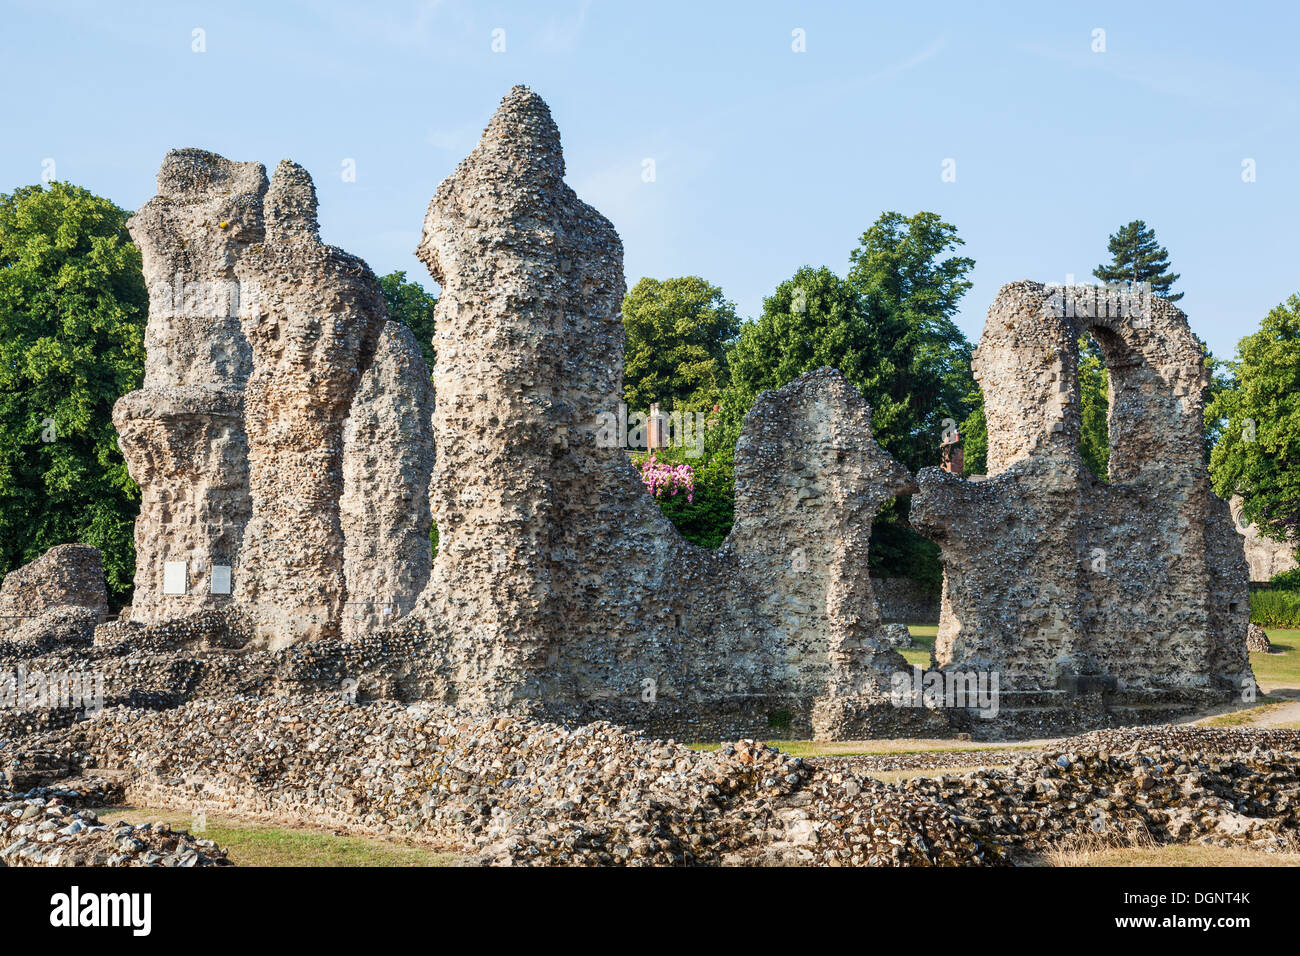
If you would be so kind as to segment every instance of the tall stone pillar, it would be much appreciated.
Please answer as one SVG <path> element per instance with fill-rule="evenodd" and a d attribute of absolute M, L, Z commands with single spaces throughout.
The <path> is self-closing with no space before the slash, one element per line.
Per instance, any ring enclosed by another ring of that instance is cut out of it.
<path fill-rule="evenodd" d="M 240 300 L 240 323 L 253 352 L 253 370 L 244 393 L 252 515 L 245 534 L 236 598 L 253 621 L 257 635 L 272 647 L 340 635 L 345 598 L 344 545 L 338 506 L 343 487 L 343 430 L 360 377 L 372 359 L 385 312 L 379 282 L 363 261 L 319 240 L 315 186 L 304 168 L 285 160 L 276 168 L 265 202 L 266 241 L 249 249 L 236 266 L 245 293 Z"/>
<path fill-rule="evenodd" d="M 144 387 L 119 399 L 112 414 L 129 472 L 143 491 L 135 533 L 137 564 L 132 619 L 148 624 L 230 601 L 231 582 L 238 579 L 239 552 L 249 512 L 247 446 L 243 425 L 243 388 L 251 370 L 251 353 L 237 320 L 241 289 L 234 265 L 245 249 L 263 238 L 262 197 L 267 188 L 265 170 L 259 163 L 238 163 L 199 149 L 169 151 L 158 174 L 158 192 L 127 224 L 141 252 L 150 297 Z"/>
<path fill-rule="evenodd" d="M 431 415 L 433 395 L 429 371 L 412 330 L 392 319 L 385 321 L 373 362 L 363 375 L 344 429 L 343 490 L 340 505 L 347 601 L 343 622 L 344 637 L 361 637 L 411 611 L 428 581 L 431 565 L 429 489 L 434 457 Z"/>

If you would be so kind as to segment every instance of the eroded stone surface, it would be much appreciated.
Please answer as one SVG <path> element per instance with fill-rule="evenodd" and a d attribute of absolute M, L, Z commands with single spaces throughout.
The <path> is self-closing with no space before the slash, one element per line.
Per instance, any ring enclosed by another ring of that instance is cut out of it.
<path fill-rule="evenodd" d="M 1246 565 L 1225 503 L 1212 493 L 1204 460 L 1202 410 L 1208 379 L 1200 348 L 1182 313 L 1159 296 L 1116 302 L 1086 286 L 1066 289 L 1022 281 L 1004 286 L 992 307 L 972 366 L 984 393 L 988 425 L 988 477 L 974 483 L 934 469 L 922 470 L 911 513 L 913 524 L 940 544 L 945 572 L 943 608 L 936 648 L 937 664 L 947 669 L 1000 672 L 1004 707 L 1014 709 L 1017 694 L 1026 694 L 1025 705 L 1052 706 L 1051 694 L 1118 694 L 1113 702 L 1155 707 L 1204 705 L 1232 698 L 1253 682 L 1244 646 L 1248 613 Z M 1110 482 L 1097 481 L 1086 468 L 1079 453 L 1078 337 L 1090 332 L 1103 351 L 1111 375 Z"/>
<path fill-rule="evenodd" d="M 1242 545 L 1248 565 L 1250 583 L 1267 583 L 1275 576 L 1294 569 L 1298 566 L 1295 555 L 1297 550 L 1296 543 L 1276 541 L 1261 535 L 1255 526 L 1247 524 L 1242 513 L 1243 501 L 1240 496 L 1234 496 L 1229 503 L 1235 529 L 1242 539 Z"/>
<path fill-rule="evenodd" d="M 910 486 L 910 476 L 871 439 L 869 409 L 837 372 L 821 369 L 757 401 L 736 452 L 737 502 L 734 533 L 715 553 L 686 544 L 646 494 L 622 444 L 607 438 L 622 393 L 622 245 L 611 224 L 565 186 L 558 130 L 541 98 L 519 86 L 506 97 L 475 150 L 439 188 L 429 208 L 418 253 L 443 289 L 437 308 L 436 429 L 438 456 L 433 504 L 441 542 L 422 617 L 447 631 L 448 694 L 461 706 L 578 716 L 609 716 L 635 724 L 745 710 L 761 721 L 765 712 L 789 711 L 806 728 L 815 701 L 835 699 L 819 729 L 837 734 L 859 709 L 881 704 L 889 672 L 903 661 L 882 643 L 866 563 L 871 519 L 884 500 Z"/>
<path fill-rule="evenodd" d="M 340 634 L 345 598 L 344 545 L 338 505 L 343 488 L 343 429 L 361 374 L 370 363 L 386 313 L 378 281 L 363 261 L 319 240 L 315 188 L 305 169 L 287 160 L 278 165 L 265 199 L 265 242 L 251 246 L 235 265 L 241 283 L 240 324 L 253 353 L 253 369 L 245 390 L 245 426 L 248 436 L 249 478 L 252 512 L 241 553 L 235 599 L 253 620 L 259 637 L 274 646 Z"/>
<path fill-rule="evenodd" d="M 0 748 L 0 787 L 65 784 L 77 774 L 115 773 L 122 798 L 138 805 L 217 813 L 268 823 L 304 821 L 348 832 L 431 841 L 480 862 L 512 865 L 675 865 L 762 864 L 906 866 L 999 865 L 1105 838 L 1136 838 L 1147 844 L 1197 843 L 1249 848 L 1264 852 L 1297 850 L 1300 731 L 1171 727 L 1083 735 L 1034 751 L 965 753 L 965 773 L 882 783 L 870 758 L 795 758 L 752 740 L 729 741 L 706 753 L 599 722 L 574 728 L 506 714 L 471 715 L 431 705 L 351 704 L 336 695 L 310 697 L 197 701 L 161 714 L 116 708 L 73 727 L 38 733 L 20 747 Z M 954 754 L 911 754 L 908 765 L 921 768 L 951 767 Z M 39 820 L 45 808 L 22 812 Z"/>
<path fill-rule="evenodd" d="M 1250 623 L 1247 638 L 1247 651 L 1252 652 L 1271 653 L 1272 649 L 1267 633 L 1263 627 L 1254 623 Z"/>
<path fill-rule="evenodd" d="M 430 375 L 412 331 L 390 319 L 384 323 L 373 362 L 362 376 L 344 428 L 343 491 L 339 502 L 347 599 L 342 628 L 345 637 L 362 636 L 410 611 L 428 582 L 432 561 L 429 496 L 434 453 L 431 416 L 433 397 Z"/>
<path fill-rule="evenodd" d="M 101 552 L 96 548 L 78 543 L 52 547 L 39 558 L 7 574 L 0 588 L 0 639 L 19 638 L 25 625 L 56 609 L 67 608 L 83 608 L 90 612 L 92 620 L 102 619 L 107 613 L 107 594 Z M 28 634 L 22 639 L 34 639 L 33 634 Z"/>
<path fill-rule="evenodd" d="M 989 479 L 970 483 L 946 472 L 924 471 L 912 520 L 942 544 L 947 573 L 935 664 L 947 675 L 995 672 L 1002 678 L 1001 722 L 981 724 L 964 708 L 891 707 L 891 682 L 912 672 L 883 628 L 867 566 L 871 520 L 888 497 L 916 489 L 912 477 L 873 442 L 868 407 L 837 371 L 822 368 L 757 399 L 736 449 L 736 522 L 730 538 L 714 552 L 686 544 L 645 491 L 620 433 L 610 440 L 622 393 L 622 246 L 612 225 L 565 186 L 559 134 L 542 99 L 519 86 L 506 97 L 475 150 L 439 188 L 430 205 L 418 254 L 444 289 L 437 310 L 437 468 L 429 495 L 440 532 L 439 555 L 428 573 L 426 380 L 410 335 L 385 320 L 377 282 L 363 263 L 319 241 L 312 181 L 300 167 L 282 162 L 269 188 L 259 167 L 188 151 L 170 155 L 154 214 L 174 224 L 150 233 L 145 257 L 164 264 L 187 244 L 166 231 L 205 230 L 210 273 L 238 281 L 238 324 L 187 304 L 155 337 L 211 334 L 227 344 L 212 354 L 184 342 L 123 405 L 123 427 L 136 430 L 132 465 L 158 485 L 144 524 L 152 576 L 127 625 L 105 630 L 92 655 L 120 678 L 119 697 L 161 702 L 233 693 L 322 693 L 444 702 L 472 714 L 507 712 L 567 721 L 608 719 L 693 739 L 780 735 L 1039 734 L 1171 717 L 1223 699 L 1246 685 L 1244 560 L 1225 505 L 1208 491 L 1199 424 L 1206 374 L 1182 313 L 1157 299 L 1147 313 L 1052 310 L 1051 292 L 1030 282 L 1008 286 L 995 304 L 976 361 L 989 415 Z M 237 526 L 243 539 L 233 557 L 237 619 L 194 596 L 238 640 L 196 648 L 195 628 L 166 629 L 186 602 L 149 605 L 161 556 L 189 555 L 197 568 Z M 1077 337 L 1087 330 L 1098 339 L 1113 373 L 1111 483 L 1093 481 L 1078 455 Z M 396 610 L 423 586 L 416 613 L 387 628 L 383 608 Z"/>
<path fill-rule="evenodd" d="M 201 608 L 228 604 L 230 595 L 214 592 L 211 567 L 236 565 L 250 509 L 246 438 L 243 426 L 243 389 L 252 370 L 251 352 L 238 323 L 241 284 L 234 267 L 245 250 L 264 236 L 262 202 L 267 186 L 264 168 L 258 163 L 238 163 L 199 149 L 169 151 L 158 173 L 158 192 L 127 224 L 141 251 L 150 304 L 145 336 L 146 358 L 144 387 L 117 400 L 113 417 L 129 472 L 142 489 L 141 511 L 135 527 L 136 572 L 133 591 L 137 621 L 160 621 Z M 183 563 L 184 593 L 165 593 L 166 564 Z"/>
<path fill-rule="evenodd" d="M 136 527 L 137 571 L 132 619 L 139 624 L 158 624 L 239 602 L 263 642 L 274 645 L 340 633 L 347 590 L 338 503 L 342 492 L 343 429 L 359 378 L 370 363 L 385 313 L 377 281 L 362 261 L 319 241 L 314 188 L 305 170 L 286 160 L 269 185 L 262 164 L 233 162 L 199 149 L 170 151 L 158 175 L 158 194 L 131 219 L 130 229 L 141 248 L 150 297 L 145 386 L 119 400 L 113 414 L 130 472 L 142 488 L 142 509 Z"/>

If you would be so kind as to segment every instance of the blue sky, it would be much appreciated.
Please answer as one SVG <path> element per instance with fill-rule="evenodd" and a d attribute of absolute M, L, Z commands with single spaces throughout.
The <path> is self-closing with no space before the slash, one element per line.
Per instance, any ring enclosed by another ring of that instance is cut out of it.
<path fill-rule="evenodd" d="M 65 3 L 4 0 L 0 52 L 9 97 L 0 113 L 0 191 L 39 181 L 48 158 L 58 175 L 134 208 L 152 196 L 158 162 L 170 147 L 200 146 L 240 160 L 296 159 L 317 179 L 324 239 L 362 256 L 381 274 L 398 268 L 434 287 L 413 255 L 429 196 L 468 151 L 511 84 L 528 84 L 548 101 L 564 138 L 569 184 L 613 221 L 625 242 L 627 279 L 698 274 L 721 286 L 745 316 L 757 315 L 763 298 L 804 263 L 843 271 L 860 235 L 883 210 L 934 210 L 956 225 L 977 265 L 958 323 L 975 340 L 999 286 L 1015 279 L 1084 280 L 1106 256 L 1106 236 L 1131 218 L 1145 218 L 1170 251 L 1193 327 L 1223 356 L 1275 305 L 1299 290 L 1300 80 L 1294 50 L 1300 15 L 1290 3 L 919 4 L 572 0 L 376 2 Z M 941 181 L 945 159 L 955 160 L 956 182 Z M 655 182 L 641 179 L 646 158 L 655 161 Z M 804 30 L 806 52 L 792 50 L 795 29 Z M 1242 182 L 1245 159 L 1254 160 L 1256 180 Z M 491 49 L 496 29 L 505 30 L 505 52 Z M 355 160 L 355 182 L 342 179 L 344 161 Z M 1105 30 L 1105 52 L 1093 52 L 1096 29 Z M 193 52 L 195 29 L 202 30 L 206 52 Z"/>

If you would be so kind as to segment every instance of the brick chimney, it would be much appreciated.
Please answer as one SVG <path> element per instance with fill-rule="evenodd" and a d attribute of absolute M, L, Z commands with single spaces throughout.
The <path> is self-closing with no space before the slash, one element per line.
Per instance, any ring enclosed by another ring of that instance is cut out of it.
<path fill-rule="evenodd" d="M 961 437 L 958 431 L 954 430 L 950 441 L 944 442 L 941 446 L 941 467 L 950 473 L 961 476 L 964 469 L 964 455 L 961 443 Z"/>
<path fill-rule="evenodd" d="M 660 410 L 660 406 L 657 402 L 651 404 L 646 433 L 647 441 L 647 450 L 652 451 L 665 446 L 665 419 Z"/>

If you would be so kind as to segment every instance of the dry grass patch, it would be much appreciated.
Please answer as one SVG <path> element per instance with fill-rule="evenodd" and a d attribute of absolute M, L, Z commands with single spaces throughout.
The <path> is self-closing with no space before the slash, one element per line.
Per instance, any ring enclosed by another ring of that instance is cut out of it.
<path fill-rule="evenodd" d="M 1197 725 L 1209 727 L 1245 727 L 1254 725 L 1270 712 L 1294 702 L 1285 698 L 1262 697 L 1256 704 L 1196 721 Z"/>
<path fill-rule="evenodd" d="M 1137 846 L 1051 851 L 1039 865 L 1089 867 L 1178 867 L 1193 868 L 1249 866 L 1254 867 L 1300 867 L 1300 853 L 1292 852 L 1273 853 L 1241 847 L 1227 847 L 1199 844 L 1167 844 L 1163 845 Z"/>

